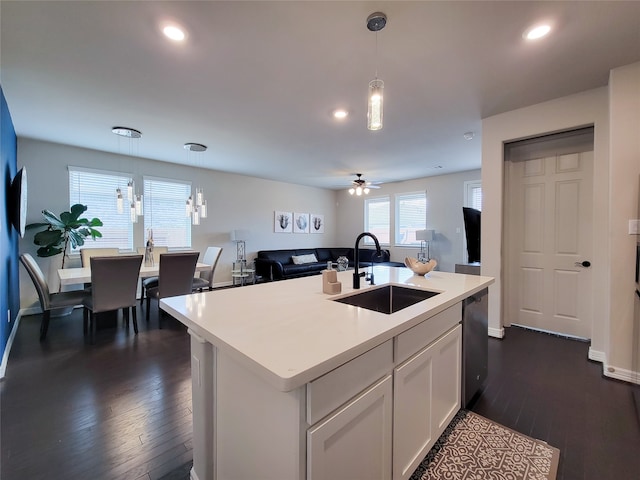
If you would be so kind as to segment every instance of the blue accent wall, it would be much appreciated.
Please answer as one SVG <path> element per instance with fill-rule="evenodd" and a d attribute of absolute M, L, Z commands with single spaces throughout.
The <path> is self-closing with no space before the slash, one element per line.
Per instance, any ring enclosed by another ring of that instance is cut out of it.
<path fill-rule="evenodd" d="M 15 228 L 11 224 L 7 214 L 8 196 L 10 184 L 17 171 L 17 141 L 15 131 L 6 100 L 1 87 L 0 88 L 0 153 L 2 169 L 2 181 L 0 185 L 0 193 L 4 201 L 2 210 L 0 214 L 0 259 L 1 263 L 0 276 L 0 358 L 3 358 L 9 337 L 14 326 L 18 315 L 20 304 L 19 279 L 19 261 L 18 250 L 19 236 Z M 7 322 L 7 311 L 11 313 Z"/>

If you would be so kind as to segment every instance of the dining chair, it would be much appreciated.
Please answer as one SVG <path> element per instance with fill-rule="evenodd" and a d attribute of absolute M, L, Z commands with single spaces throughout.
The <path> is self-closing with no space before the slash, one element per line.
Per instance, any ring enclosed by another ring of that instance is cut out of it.
<path fill-rule="evenodd" d="M 166 246 L 154 246 L 153 249 L 153 259 L 155 264 L 159 264 L 159 258 L 160 254 L 168 253 L 168 247 Z M 137 253 L 140 254 L 144 255 L 146 252 L 146 247 L 138 247 L 137 249 Z"/>
<path fill-rule="evenodd" d="M 34 284 L 39 300 L 40 305 L 43 313 L 40 330 L 40 341 L 44 340 L 47 334 L 52 310 L 67 307 L 73 307 L 82 304 L 88 294 L 84 291 L 80 290 L 67 292 L 51 293 L 44 274 L 35 260 L 29 253 L 20 254 L 20 259 Z"/>
<path fill-rule="evenodd" d="M 193 282 L 193 291 L 197 290 L 201 292 L 207 287 L 210 292 L 213 288 L 213 282 L 214 272 L 222 252 L 223 247 L 208 247 L 205 252 L 203 259 L 203 263 L 210 265 L 209 269 L 200 273 L 200 277 L 194 277 Z"/>
<path fill-rule="evenodd" d="M 97 322 L 95 317 L 98 313 L 122 309 L 123 320 L 128 326 L 129 320 L 129 311 L 131 310 L 132 320 L 135 334 L 138 334 L 136 303 L 137 283 L 143 258 L 142 254 L 121 256 L 91 257 L 90 260 L 92 287 L 91 294 L 83 300 L 85 328 L 90 314 L 91 338 L 93 342 Z"/>
<path fill-rule="evenodd" d="M 119 256 L 119 248 L 81 248 L 80 251 L 81 261 L 82 267 L 90 267 L 90 258 L 96 256 L 104 257 L 109 256 Z"/>
<path fill-rule="evenodd" d="M 150 302 L 151 298 L 160 299 L 168 297 L 189 294 L 192 292 L 193 282 L 199 252 L 180 252 L 178 253 L 166 253 L 160 255 L 159 266 L 158 284 L 147 289 L 146 306 L 146 320 L 149 321 L 150 309 Z"/>
<path fill-rule="evenodd" d="M 143 301 L 146 296 L 146 289 L 152 287 L 157 286 L 158 280 L 158 276 L 151 276 L 143 279 L 141 283 L 141 288 L 140 305 L 142 305 Z M 153 246 L 153 254 L 154 264 L 159 265 L 159 257 L 161 254 L 168 253 L 168 246 Z M 145 255 L 146 251 L 146 247 L 137 247 L 137 253 L 140 254 Z"/>

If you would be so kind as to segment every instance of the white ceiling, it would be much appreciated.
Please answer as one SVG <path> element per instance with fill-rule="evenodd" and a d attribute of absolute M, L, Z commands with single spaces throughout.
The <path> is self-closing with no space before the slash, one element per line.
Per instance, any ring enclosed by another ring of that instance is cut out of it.
<path fill-rule="evenodd" d="M 608 84 L 609 69 L 640 61 L 640 2 L 588 1 L 407 2 L 307 1 L 131 1 L 1 1 L 0 6 L 1 34 L 0 80 L 18 136 L 125 154 L 133 150 L 142 157 L 326 188 L 348 186 L 355 172 L 361 172 L 366 180 L 388 182 L 480 168 L 481 118 Z M 377 68 L 385 84 L 384 128 L 376 133 L 366 130 L 366 98 L 368 85 Z M 188 40 L 181 45 L 169 43 L 160 33 L 161 22 L 171 19 L 188 29 Z M 552 35 L 536 43 L 526 43 L 521 35 L 529 25 L 544 20 L 553 24 Z M 118 124 L 142 130 L 143 136 L 133 147 L 110 132 Z M 380 10 L 388 16 L 387 27 L 376 35 L 366 28 L 366 16 Z M 205 143 L 209 148 L 205 154 L 189 155 L 181 146 L 186 142 Z M 330 114 L 336 106 L 349 109 L 347 121 L 336 122 Z M 468 130 L 477 134 L 470 142 L 462 137 Z"/>

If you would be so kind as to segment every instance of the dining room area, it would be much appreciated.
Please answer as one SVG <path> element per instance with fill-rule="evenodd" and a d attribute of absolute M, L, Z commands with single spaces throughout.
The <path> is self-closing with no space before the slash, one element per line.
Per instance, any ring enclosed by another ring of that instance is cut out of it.
<path fill-rule="evenodd" d="M 117 248 L 79 248 L 81 266 L 57 269 L 57 286 L 53 290 L 38 263 L 30 253 L 21 253 L 20 260 L 30 278 L 37 293 L 42 315 L 39 336 L 40 343 L 46 340 L 52 317 L 58 318 L 70 315 L 77 308 L 81 309 L 83 330 L 86 340 L 94 344 L 97 329 L 117 328 L 120 316 L 122 326 L 129 330 L 130 323 L 135 335 L 139 334 L 138 307 L 144 310 L 146 325 L 152 317 L 158 327 L 162 328 L 161 322 L 164 312 L 157 307 L 160 299 L 173 296 L 213 290 L 214 273 L 223 249 L 217 246 L 209 246 L 202 255 L 195 251 L 183 251 L 169 252 L 167 247 L 154 248 L 152 241 L 148 241 L 146 247 L 138 250 L 140 254 L 126 252 L 121 254 Z M 156 307 L 152 315 L 152 298 Z"/>

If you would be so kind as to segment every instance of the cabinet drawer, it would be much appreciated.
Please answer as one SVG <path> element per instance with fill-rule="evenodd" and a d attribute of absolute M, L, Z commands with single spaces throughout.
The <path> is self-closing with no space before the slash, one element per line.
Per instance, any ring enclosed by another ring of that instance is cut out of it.
<path fill-rule="evenodd" d="M 312 425 L 321 419 L 391 371 L 393 366 L 393 348 L 392 339 L 370 350 L 321 377 L 307 384 L 307 424 Z"/>
<path fill-rule="evenodd" d="M 379 480 L 390 480 L 392 457 L 392 376 L 388 375 L 307 431 L 307 480 L 352 480 L 356 479 Z"/>
<path fill-rule="evenodd" d="M 462 316 L 462 308 L 461 303 L 459 303 L 439 313 L 410 329 L 395 337 L 395 363 L 398 364 L 404 361 L 417 352 L 434 341 L 457 324 L 461 322 Z"/>

